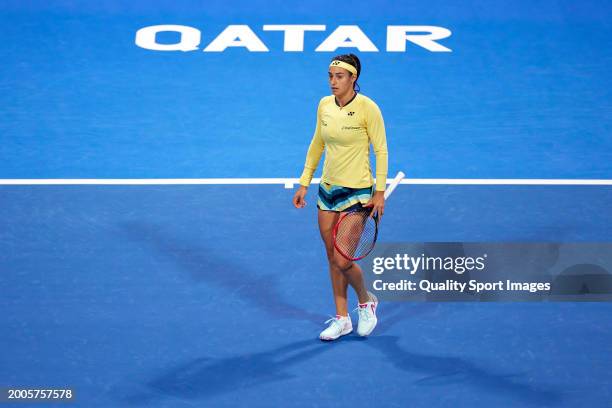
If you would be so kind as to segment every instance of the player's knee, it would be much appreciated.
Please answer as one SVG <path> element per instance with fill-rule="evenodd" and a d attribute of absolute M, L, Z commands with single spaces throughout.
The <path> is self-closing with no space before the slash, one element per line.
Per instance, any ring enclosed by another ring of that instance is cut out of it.
<path fill-rule="evenodd" d="M 336 269 L 343 273 L 347 272 L 351 269 L 353 262 L 346 259 L 342 257 L 337 254 L 336 253 L 333 259 L 333 262 Z"/>

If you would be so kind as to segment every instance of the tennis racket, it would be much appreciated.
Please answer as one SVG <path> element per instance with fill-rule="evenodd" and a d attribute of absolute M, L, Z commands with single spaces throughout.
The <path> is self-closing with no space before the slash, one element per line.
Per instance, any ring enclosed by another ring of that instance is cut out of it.
<path fill-rule="evenodd" d="M 335 226 L 333 230 L 334 247 L 342 256 L 348 260 L 354 261 L 362 259 L 368 255 L 374 247 L 378 236 L 378 230 L 379 214 L 370 217 L 372 209 L 368 207 L 364 207 L 343 213 Z M 395 177 L 385 191 L 384 196 L 386 201 L 405 176 L 401 170 Z"/>

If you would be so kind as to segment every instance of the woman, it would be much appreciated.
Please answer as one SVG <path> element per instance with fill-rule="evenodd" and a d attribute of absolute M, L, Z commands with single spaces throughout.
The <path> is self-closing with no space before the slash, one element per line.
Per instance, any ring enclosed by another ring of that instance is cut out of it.
<path fill-rule="evenodd" d="M 329 325 L 320 335 L 321 340 L 334 340 L 351 332 L 353 328 L 347 307 L 347 288 L 349 283 L 357 294 L 359 318 L 357 331 L 360 336 L 368 336 L 377 324 L 376 309 L 378 303 L 376 297 L 366 289 L 362 270 L 357 264 L 342 257 L 334 248 L 332 231 L 342 212 L 362 206 L 372 208 L 372 212 L 382 217 L 384 210 L 384 192 L 386 184 L 388 161 L 386 138 L 383 119 L 379 108 L 371 99 L 359 93 L 357 82 L 361 71 L 361 65 L 357 56 L 350 54 L 335 56 L 329 67 L 329 79 L 332 95 L 323 97 L 318 104 L 316 129 L 307 154 L 305 166 L 300 181 L 300 187 L 292 199 L 296 209 L 306 206 L 305 196 L 323 152 L 326 154 L 318 196 L 318 221 L 321 237 L 325 245 L 336 309 L 336 317 L 327 321 Z M 376 184 L 372 177 L 369 155 L 370 143 L 373 147 L 376 159 Z"/>

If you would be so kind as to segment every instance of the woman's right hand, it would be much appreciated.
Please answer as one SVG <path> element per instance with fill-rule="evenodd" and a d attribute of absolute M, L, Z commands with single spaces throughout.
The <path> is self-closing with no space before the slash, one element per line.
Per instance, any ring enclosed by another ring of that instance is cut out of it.
<path fill-rule="evenodd" d="M 302 185 L 294 195 L 293 199 L 293 203 L 296 208 L 302 208 L 306 206 L 305 196 L 306 196 L 307 191 L 307 187 L 303 186 Z"/>

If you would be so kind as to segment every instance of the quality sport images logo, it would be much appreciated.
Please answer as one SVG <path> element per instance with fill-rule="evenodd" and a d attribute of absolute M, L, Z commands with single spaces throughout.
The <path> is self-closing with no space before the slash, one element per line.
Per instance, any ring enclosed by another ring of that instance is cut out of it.
<path fill-rule="evenodd" d="M 181 25 L 155 25 L 141 28 L 135 34 L 135 44 L 139 47 L 153 51 L 177 51 L 186 52 L 200 50 L 202 45 L 202 38 L 201 31 L 193 27 Z M 422 48 L 431 52 L 451 52 L 453 50 L 437 42 L 451 36 L 452 32 L 447 28 L 435 26 L 389 25 L 386 28 L 386 43 L 384 48 L 385 52 L 406 52 L 408 44 Z M 202 52 L 222 52 L 231 47 L 240 47 L 252 52 L 267 52 L 271 50 L 249 25 L 229 25 L 202 48 Z M 361 52 L 380 52 L 379 48 L 358 25 L 340 25 L 325 38 L 313 51 L 318 52 L 334 52 L 339 48 L 355 48 Z M 263 25 L 262 31 L 282 32 L 284 36 L 283 52 L 304 52 L 304 39 L 307 32 L 327 31 L 327 27 L 323 25 Z M 173 32 L 179 34 L 179 41 L 171 44 L 157 42 L 158 33 Z"/>

